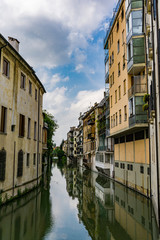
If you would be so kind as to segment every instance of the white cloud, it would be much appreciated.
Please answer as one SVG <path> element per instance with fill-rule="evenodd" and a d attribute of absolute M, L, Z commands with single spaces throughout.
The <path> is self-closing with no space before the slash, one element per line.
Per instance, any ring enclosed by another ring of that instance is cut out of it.
<path fill-rule="evenodd" d="M 77 126 L 78 124 L 78 119 L 80 112 L 85 112 L 89 107 L 93 106 L 95 102 L 100 102 L 103 97 L 103 93 L 104 89 L 85 91 L 80 91 L 75 98 L 75 100 L 73 101 L 67 97 L 68 93 L 66 88 L 62 87 L 63 88 L 58 88 L 54 91 L 50 93 L 47 93 L 45 99 L 45 104 L 48 108 L 50 112 L 55 115 L 56 120 L 57 119 L 59 127 L 56 132 L 54 139 L 54 140 L 58 146 L 61 143 L 62 139 L 66 139 L 67 135 L 67 131 L 68 132 L 71 126 Z"/>

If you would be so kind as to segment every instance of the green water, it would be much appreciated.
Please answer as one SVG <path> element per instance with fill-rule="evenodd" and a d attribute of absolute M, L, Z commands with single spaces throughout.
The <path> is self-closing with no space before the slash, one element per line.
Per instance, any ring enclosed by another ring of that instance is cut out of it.
<path fill-rule="evenodd" d="M 89 239 L 102 240 L 126 240 L 130 239 L 145 240 L 154 240 L 158 239 L 157 228 L 152 210 L 150 201 L 138 194 L 97 174 L 82 170 L 82 168 L 66 169 L 68 168 L 59 169 L 55 165 L 52 169 L 52 174 L 49 186 L 46 183 L 43 188 L 35 190 L 24 197 L 0 208 L 0 240 L 61 240 L 65 239 L 70 240 L 85 240 Z"/>

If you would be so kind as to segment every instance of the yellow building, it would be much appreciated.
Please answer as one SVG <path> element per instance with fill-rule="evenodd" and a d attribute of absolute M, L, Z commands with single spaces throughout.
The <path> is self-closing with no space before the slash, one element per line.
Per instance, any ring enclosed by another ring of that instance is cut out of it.
<path fill-rule="evenodd" d="M 83 163 L 84 165 L 93 170 L 97 170 L 95 168 L 95 160 L 96 142 L 96 136 L 95 127 L 95 109 L 96 109 L 98 104 L 96 103 L 90 110 L 85 113 L 84 114 L 82 120 L 83 118 L 83 157 L 84 155 Z"/>
<path fill-rule="evenodd" d="M 39 183 L 42 172 L 42 139 L 43 117 L 42 111 L 43 95 L 45 91 L 44 87 L 37 77 L 33 69 L 22 57 L 19 53 L 19 42 L 13 38 L 9 38 L 9 43 L 1 34 L 0 36 L 0 79 L 0 188 L 2 201 L 21 193 L 25 190 L 31 188 Z"/>
<path fill-rule="evenodd" d="M 145 44 L 143 28 L 143 1 L 141 0 L 135 1 L 119 0 L 114 13 L 104 40 L 104 48 L 106 52 L 105 65 L 106 72 L 105 81 L 109 84 L 110 94 L 110 137 L 114 137 L 115 143 L 114 149 L 115 171 L 115 179 L 120 182 L 146 195 L 149 195 L 150 189 L 149 185 L 150 181 L 149 172 L 150 174 L 149 163 L 149 147 L 147 114 L 143 109 L 143 97 L 147 90 L 146 68 L 145 55 Z"/>

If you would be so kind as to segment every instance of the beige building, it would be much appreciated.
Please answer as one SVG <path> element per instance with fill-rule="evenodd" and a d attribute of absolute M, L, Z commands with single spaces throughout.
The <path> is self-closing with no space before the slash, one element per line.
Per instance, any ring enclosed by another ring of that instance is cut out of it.
<path fill-rule="evenodd" d="M 92 170 L 96 171 L 95 165 L 95 161 L 96 143 L 96 138 L 97 140 L 96 133 L 95 119 L 96 109 L 98 104 L 96 102 L 95 105 L 89 110 L 85 113 L 84 113 L 82 118 L 83 122 L 83 163 L 86 167 L 91 169 Z"/>
<path fill-rule="evenodd" d="M 114 138 L 115 179 L 120 182 L 144 194 L 149 196 L 150 192 L 150 185 L 149 150 L 148 123 L 146 111 L 143 111 L 143 98 L 147 91 L 146 65 L 145 54 L 145 42 L 143 28 L 143 0 L 136 1 L 120 0 L 117 4 L 104 41 L 104 48 L 106 52 L 105 64 L 106 68 L 106 81 L 109 85 L 110 93 L 110 137 Z"/>
<path fill-rule="evenodd" d="M 39 183 L 41 178 L 42 168 L 41 161 L 42 163 L 42 138 L 43 118 L 42 111 L 43 95 L 45 92 L 43 85 L 37 77 L 33 69 L 22 57 L 18 52 L 19 46 L 18 40 L 10 37 L 8 42 L 1 34 L 0 37 L 0 65 L 1 63 L 0 70 L 0 188 L 2 201 L 21 193 L 26 189 L 31 188 Z"/>

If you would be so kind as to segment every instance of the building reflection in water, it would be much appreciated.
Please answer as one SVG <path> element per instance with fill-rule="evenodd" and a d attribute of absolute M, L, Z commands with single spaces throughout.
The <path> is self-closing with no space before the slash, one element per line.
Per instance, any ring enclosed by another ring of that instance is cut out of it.
<path fill-rule="evenodd" d="M 128 240 L 132 239 L 137 240 L 158 240 L 158 230 L 152 210 L 151 203 L 148 199 L 103 176 L 89 171 L 75 168 L 76 169 L 68 169 L 66 172 L 67 191 L 72 198 L 78 198 L 78 206 L 77 204 L 79 221 L 83 223 L 88 232 L 92 239 L 98 240 L 102 240 L 106 239 L 109 240 L 113 239 L 118 240 Z"/>
<path fill-rule="evenodd" d="M 9 240 L 41 240 L 53 226 L 53 221 L 51 213 L 51 203 L 49 197 L 49 190 L 36 189 L 30 193 L 23 197 L 7 205 L 0 208 L 0 239 Z"/>

